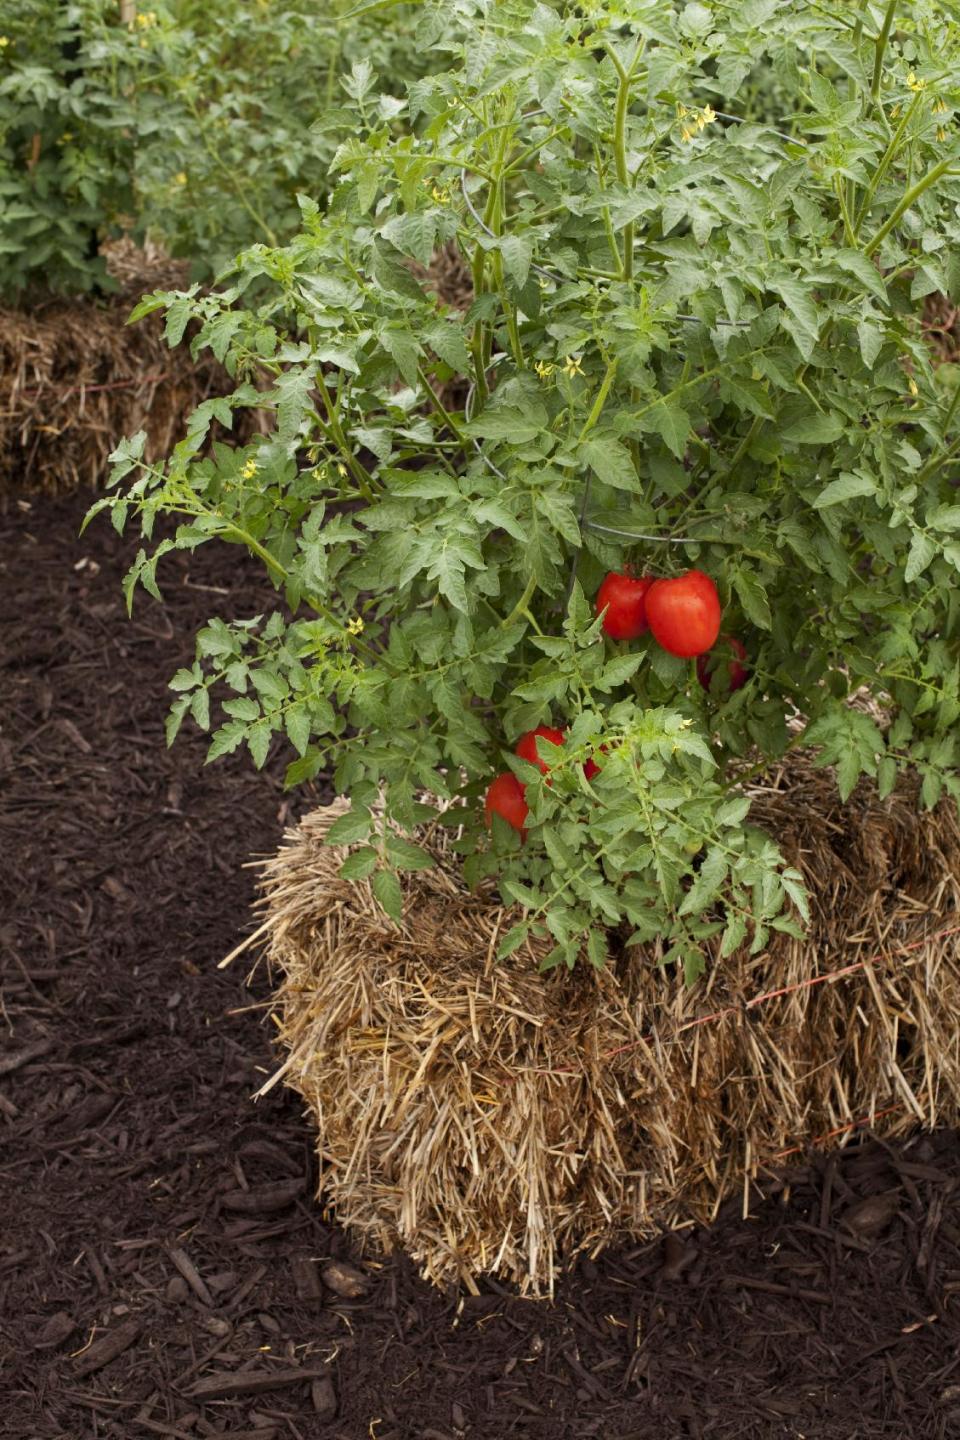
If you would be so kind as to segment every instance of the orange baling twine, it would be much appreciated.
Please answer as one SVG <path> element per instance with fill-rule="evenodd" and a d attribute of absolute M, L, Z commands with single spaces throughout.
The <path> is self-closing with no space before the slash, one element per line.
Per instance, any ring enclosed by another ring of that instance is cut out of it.
<path fill-rule="evenodd" d="M 680 1025 L 669 1039 L 672 1044 L 684 1033 L 730 1016 L 747 1012 L 771 1000 L 845 978 L 880 962 L 911 953 L 929 944 L 960 934 L 960 924 L 922 937 L 918 940 L 889 951 L 883 951 L 826 974 L 810 977 L 791 985 L 763 992 L 740 1005 L 729 1005 L 707 1015 L 690 1020 Z M 871 1124 L 878 1119 L 902 1110 L 904 1105 L 898 1104 L 841 1126 L 800 1144 L 776 1153 L 772 1158 L 781 1159 L 799 1153 L 808 1145 L 817 1145 L 843 1134 Z M 610 1060 L 655 1039 L 649 1032 L 640 1040 L 623 1045 L 601 1055 L 601 1060 Z M 577 1073 L 576 1065 L 559 1065 L 545 1069 L 533 1070 L 533 1074 Z"/>

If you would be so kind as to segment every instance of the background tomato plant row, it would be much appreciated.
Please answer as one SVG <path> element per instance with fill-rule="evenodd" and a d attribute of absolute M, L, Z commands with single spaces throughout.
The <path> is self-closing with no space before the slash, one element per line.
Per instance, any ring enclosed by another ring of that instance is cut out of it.
<path fill-rule="evenodd" d="M 327 0 L 321 7 L 304 0 L 258 0 L 241 6 L 218 0 L 143 0 L 129 25 L 121 22 L 118 0 L 7 0 L 0 17 L 0 294 L 17 295 L 28 289 L 83 290 L 107 281 L 96 243 L 123 230 L 160 239 L 173 254 L 191 257 L 198 275 L 209 276 L 240 249 L 257 240 L 274 243 L 297 228 L 297 190 L 323 194 L 334 146 L 323 119 L 339 98 L 340 76 L 352 61 L 364 58 L 401 82 L 423 72 L 409 6 L 392 7 L 389 26 L 372 19 L 342 20 L 352 6 L 345 0 Z"/>
<path fill-rule="evenodd" d="M 615 927 L 696 975 L 715 936 L 723 954 L 795 925 L 805 897 L 769 839 L 750 828 L 743 779 L 799 742 L 817 747 L 847 796 L 863 774 L 888 792 L 905 766 L 921 771 L 925 804 L 959 791 L 956 728 L 960 705 L 956 392 L 933 369 L 916 313 L 927 292 L 960 293 L 956 254 L 960 158 L 953 118 L 960 95 L 956 20 L 946 4 L 797 7 L 782 0 L 672 4 L 643 0 L 593 5 L 457 0 L 422 10 L 418 38 L 432 65 L 385 106 L 369 66 L 356 65 L 326 128 L 338 140 L 329 201 L 301 194 L 301 231 L 287 246 L 252 246 L 209 290 L 148 297 L 139 312 L 165 307 L 171 344 L 190 321 L 238 380 L 232 397 L 203 404 L 164 466 L 145 466 L 138 436 L 117 450 L 114 493 L 101 501 L 121 528 L 133 512 L 149 540 L 157 514 L 178 516 L 178 529 L 141 553 L 127 583 L 154 591 L 162 552 L 219 537 L 258 554 L 278 586 L 273 616 L 214 622 L 199 635 L 196 665 L 176 675 L 171 737 L 187 715 L 213 730 L 211 757 L 246 744 L 259 765 L 280 731 L 296 748 L 291 784 L 329 767 L 354 804 L 331 837 L 355 845 L 346 872 L 369 876 L 389 912 L 400 907 L 399 870 L 430 863 L 411 837 L 440 799 L 469 802 L 446 813 L 472 880 L 491 874 L 526 913 L 504 950 L 534 929 L 555 939 L 549 963 L 601 962 Z M 605 575 L 631 562 L 638 577 L 704 571 L 720 593 L 723 635 L 748 674 L 737 688 L 658 645 L 648 632 L 620 642 L 604 635 L 595 600 Z M 469 309 L 452 311 L 416 273 L 443 246 L 460 254 L 473 282 Z M 497 821 L 488 835 L 481 800 L 494 774 L 509 767 L 525 787 L 526 837 Z M 266 404 L 276 419 L 270 436 L 202 456 L 211 423 L 229 428 L 235 409 Z M 566 729 L 561 755 L 548 772 L 512 752 L 521 735 L 541 724 Z"/>

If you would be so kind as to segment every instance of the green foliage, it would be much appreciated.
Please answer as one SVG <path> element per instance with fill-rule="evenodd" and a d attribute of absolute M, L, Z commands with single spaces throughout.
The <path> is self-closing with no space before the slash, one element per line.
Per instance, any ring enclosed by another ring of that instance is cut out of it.
<path fill-rule="evenodd" d="M 7 0 L 0 23 L 0 293 L 15 294 L 38 282 L 53 290 L 84 289 L 105 281 L 105 267 L 96 254 L 96 234 L 116 230 L 123 215 L 129 215 L 133 205 L 133 142 L 128 130 L 131 109 L 124 91 L 125 81 L 114 59 L 108 5 L 87 3 L 62 4 L 57 0 Z"/>
<path fill-rule="evenodd" d="M 417 44 L 409 5 L 393 7 L 387 24 L 372 17 L 346 23 L 349 0 L 331 0 L 319 7 L 308 0 L 257 0 L 240 6 L 221 0 L 168 0 L 138 11 L 131 27 L 121 24 L 116 0 L 9 0 L 3 14 L 0 41 L 0 292 L 16 294 L 35 284 L 54 290 L 80 290 L 105 283 L 105 267 L 96 254 L 96 241 L 126 229 L 160 238 L 172 253 L 191 257 L 197 277 L 208 277 L 243 248 L 258 241 L 275 244 L 298 226 L 297 192 L 323 195 L 334 150 L 342 74 L 359 57 L 407 80 L 421 73 L 425 59 Z M 377 98 L 385 118 L 397 108 Z"/>
<path fill-rule="evenodd" d="M 737 5 L 634 0 L 591 6 L 589 23 L 561 2 L 457 0 L 423 10 L 420 42 L 450 50 L 450 70 L 415 80 L 384 109 L 368 68 L 356 64 L 335 116 L 337 186 L 325 208 L 303 197 L 301 233 L 286 247 L 252 246 L 209 292 L 150 296 L 140 309 L 165 307 L 174 344 L 190 317 L 237 380 L 233 397 L 201 407 L 164 466 L 145 466 L 134 441 L 116 452 L 118 490 L 100 501 L 120 526 L 135 513 L 149 541 L 157 515 L 178 517 L 178 528 L 138 558 L 130 579 L 154 588 L 158 555 L 218 537 L 257 554 L 276 583 L 279 609 L 268 621 L 218 622 L 199 636 L 197 667 L 178 676 L 172 730 L 188 712 L 206 727 L 211 693 L 228 694 L 210 754 L 246 743 L 261 764 L 273 736 L 285 735 L 297 752 L 287 776 L 293 784 L 329 767 L 351 800 L 349 874 L 376 873 L 379 900 L 396 912 L 396 872 L 415 859 L 407 834 L 432 813 L 423 794 L 467 801 L 449 812 L 471 878 L 494 874 L 526 913 L 508 948 L 533 928 L 554 938 L 550 963 L 603 962 L 605 931 L 620 924 L 695 976 L 707 937 L 722 932 L 723 954 L 803 915 L 803 892 L 769 841 L 750 830 L 737 777 L 806 739 L 836 771 L 844 795 L 866 774 L 888 791 L 904 765 L 921 769 L 925 803 L 960 793 L 956 730 L 960 661 L 956 397 L 933 370 L 916 314 L 928 290 L 958 295 L 958 33 L 951 8 L 919 0 L 887 35 L 880 6 L 847 12 L 766 0 Z M 637 573 L 674 574 L 695 565 L 715 579 L 724 607 L 723 631 L 744 641 L 750 679 L 730 695 L 644 637 L 630 646 L 606 642 L 589 604 L 605 572 L 631 561 Z M 465 316 L 446 307 L 410 267 L 449 242 L 472 273 L 474 298 Z M 488 837 L 479 801 L 493 773 L 509 764 L 528 788 L 527 839 L 497 820 Z M 271 435 L 201 456 L 210 421 L 254 404 L 274 412 Z M 542 722 L 570 726 L 549 782 L 510 753 L 520 734 Z M 860 693 L 876 698 L 891 719 L 885 728 L 849 702 Z M 763 108 L 773 92 L 787 107 L 774 121 Z"/>
<path fill-rule="evenodd" d="M 139 26 L 137 84 L 131 96 L 137 144 L 135 179 L 141 226 L 160 235 L 173 254 L 191 257 L 196 277 L 206 279 L 244 247 L 258 241 L 273 244 L 294 232 L 299 220 L 297 192 L 320 196 L 327 191 L 330 160 L 336 147 L 336 110 L 343 96 L 340 79 L 356 60 L 376 65 L 400 83 L 421 74 L 424 62 L 415 35 L 416 6 L 394 6 L 388 16 L 345 21 L 354 0 L 254 0 L 241 6 L 218 0 L 164 0 L 146 14 L 155 23 Z M 389 118 L 392 107 L 385 98 L 382 113 Z"/>

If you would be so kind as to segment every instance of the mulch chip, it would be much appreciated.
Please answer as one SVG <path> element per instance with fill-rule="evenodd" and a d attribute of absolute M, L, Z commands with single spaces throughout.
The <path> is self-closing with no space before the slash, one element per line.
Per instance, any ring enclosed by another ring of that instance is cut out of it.
<path fill-rule="evenodd" d="M 242 755 L 204 767 L 205 740 L 188 734 L 169 752 L 162 741 L 168 676 L 191 659 L 191 632 L 215 613 L 247 617 L 272 608 L 275 595 L 237 549 L 207 547 L 169 559 L 164 607 L 140 598 L 128 622 L 118 584 L 136 549 L 103 524 L 77 538 L 87 496 L 23 506 L 10 496 L 0 512 L 0 765 L 0 1371 L 4 1375 L 0 1436 L 26 1440 L 207 1440 L 588 1440 L 707 1440 L 849 1440 L 854 1437 L 931 1440 L 960 1434 L 960 1149 L 956 1134 L 923 1135 L 897 1147 L 868 1139 L 799 1167 L 746 1221 L 732 1203 L 712 1226 L 580 1261 L 550 1303 L 522 1301 L 491 1280 L 473 1298 L 426 1287 L 402 1257 L 361 1256 L 315 1200 L 314 1138 L 295 1097 L 280 1087 L 251 1100 L 272 1066 L 267 977 L 216 966 L 250 924 L 251 856 L 274 852 L 284 825 L 325 796 L 322 788 L 284 796 L 281 753 L 258 775 Z"/>

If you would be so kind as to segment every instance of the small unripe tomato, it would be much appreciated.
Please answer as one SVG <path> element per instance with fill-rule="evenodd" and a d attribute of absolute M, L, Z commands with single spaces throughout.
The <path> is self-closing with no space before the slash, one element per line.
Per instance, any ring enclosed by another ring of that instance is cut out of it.
<path fill-rule="evenodd" d="M 749 677 L 749 670 L 746 665 L 747 655 L 744 645 L 735 637 L 723 635 L 711 654 L 703 654 L 697 659 L 696 670 L 698 679 L 702 687 L 709 692 L 713 675 L 721 667 L 725 653 L 730 655 L 726 666 L 728 679 L 721 684 L 721 692 L 733 693 L 744 685 Z"/>
<path fill-rule="evenodd" d="M 702 654 L 711 648 L 719 635 L 722 611 L 716 587 L 712 579 L 701 571 L 694 569 L 677 578 L 655 580 L 650 586 L 645 598 L 646 618 L 655 640 L 666 651 L 679 657 L 688 658 Z"/>
<path fill-rule="evenodd" d="M 498 814 L 514 828 L 525 834 L 524 825 L 528 812 L 523 785 L 512 772 L 508 771 L 500 774 L 492 781 L 488 789 L 485 800 L 486 824 L 491 826 L 493 814 Z"/>
<path fill-rule="evenodd" d="M 602 625 L 605 633 L 614 639 L 627 640 L 636 638 L 647 630 L 648 623 L 645 611 L 645 598 L 653 582 L 651 577 L 636 578 L 623 573 L 609 572 L 600 586 L 595 599 L 595 612 L 599 614 L 606 609 Z"/>
<path fill-rule="evenodd" d="M 515 748 L 517 756 L 537 766 L 543 774 L 547 774 L 551 766 L 546 762 L 541 760 L 537 752 L 537 738 L 541 738 L 556 746 L 562 746 L 564 738 L 564 731 L 544 725 L 540 725 L 534 730 L 528 732 L 523 735 Z"/>

